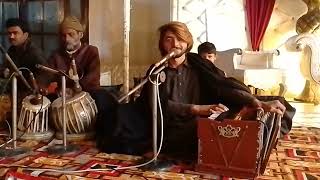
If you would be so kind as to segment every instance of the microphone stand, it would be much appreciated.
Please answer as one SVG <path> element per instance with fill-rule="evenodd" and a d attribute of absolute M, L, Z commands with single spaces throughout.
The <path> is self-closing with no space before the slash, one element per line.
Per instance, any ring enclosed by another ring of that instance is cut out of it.
<path fill-rule="evenodd" d="M 13 150 L 9 150 L 9 152 L 5 152 L 8 150 L 6 149 L 0 151 L 0 157 L 1 155 L 8 156 L 13 156 L 24 153 L 28 150 L 20 148 L 18 150 L 17 145 L 17 81 L 16 77 L 18 76 L 22 81 L 27 88 L 32 92 L 33 92 L 33 90 L 22 74 L 17 67 L 9 55 L 0 43 L 0 50 L 5 56 L 6 60 L 7 60 L 14 71 L 14 75 L 12 77 L 12 128 L 13 128 L 12 132 Z"/>
<path fill-rule="evenodd" d="M 175 48 L 173 51 L 172 51 L 163 58 L 158 62 L 154 64 L 153 68 L 158 68 L 153 74 L 158 74 L 166 67 L 166 63 L 169 59 L 174 57 L 177 53 Z M 118 99 L 119 104 L 120 103 L 125 100 L 132 94 L 139 89 L 147 82 L 148 82 L 148 76 L 139 84 L 126 94 L 122 96 L 122 97 Z M 164 80 L 163 81 L 164 83 Z"/>
<path fill-rule="evenodd" d="M 14 75 L 12 77 L 12 145 L 13 143 L 12 148 L 14 149 L 1 149 L 0 152 L 0 157 L 8 157 L 26 153 L 29 150 L 25 148 L 17 148 L 17 77 L 16 79 L 17 74 L 15 72 Z"/>
<path fill-rule="evenodd" d="M 118 103 L 120 103 L 127 99 L 127 98 L 143 86 L 147 83 L 149 79 L 147 78 L 150 76 L 146 76 L 148 77 L 144 78 L 142 82 L 137 85 L 131 90 L 126 94 L 122 96 L 118 99 Z M 152 73 L 153 75 L 158 74 L 167 66 L 164 65 L 162 66 L 156 70 L 154 71 L 156 72 Z"/>
<path fill-rule="evenodd" d="M 47 150 L 49 153 L 54 154 L 61 154 L 73 152 L 79 150 L 79 147 L 75 145 L 73 145 L 67 144 L 66 119 L 66 77 L 64 73 L 60 71 L 41 65 L 37 65 L 36 67 L 42 70 L 61 76 L 62 92 L 62 115 L 63 133 L 63 144 L 57 144 L 54 146 L 48 147 Z"/>
<path fill-rule="evenodd" d="M 26 119 L 28 123 L 26 128 L 25 126 L 25 130 L 18 130 L 19 137 L 24 140 L 34 139 L 37 140 L 47 140 L 51 138 L 54 134 L 54 133 L 48 126 L 48 119 L 49 107 L 51 103 L 49 99 L 43 95 L 41 95 L 40 90 L 34 75 L 31 71 L 29 75 L 32 87 L 34 90 L 35 94 L 30 95 L 25 97 L 22 102 L 22 104 L 26 108 L 22 107 L 21 110 L 20 116 L 18 122 L 18 127 L 24 126 L 24 123 Z M 30 116 L 31 112 L 33 114 L 33 118 L 32 119 L 28 120 L 28 117 L 29 119 L 28 113 Z M 31 129 L 28 128 L 31 126 Z"/>
<path fill-rule="evenodd" d="M 158 152 L 157 143 L 157 124 L 158 120 L 157 111 L 158 108 L 157 103 L 157 91 L 159 84 L 155 83 L 152 83 L 151 100 L 152 119 L 153 141 L 153 155 L 152 159 L 154 159 L 154 161 L 149 164 L 145 165 L 143 168 L 144 170 L 157 171 L 164 171 L 169 170 L 172 166 L 173 164 L 169 162 L 163 162 L 158 160 L 157 157 Z M 149 81 L 150 76 L 151 80 L 156 82 L 157 76 L 160 72 L 160 81 L 161 83 L 165 81 L 165 74 L 162 70 L 166 67 L 166 64 L 164 64 L 161 66 L 151 74 L 144 79 L 143 80 L 143 81 L 126 94 L 119 98 L 118 101 L 120 103 L 127 99 L 128 97 L 144 85 Z"/>
<path fill-rule="evenodd" d="M 61 72 L 62 92 L 62 112 L 63 118 L 62 116 L 63 130 L 63 145 L 59 144 L 47 148 L 48 152 L 52 154 L 61 154 L 73 152 L 79 150 L 79 147 L 75 145 L 68 145 L 67 142 L 66 123 L 66 76 L 62 73 Z"/>

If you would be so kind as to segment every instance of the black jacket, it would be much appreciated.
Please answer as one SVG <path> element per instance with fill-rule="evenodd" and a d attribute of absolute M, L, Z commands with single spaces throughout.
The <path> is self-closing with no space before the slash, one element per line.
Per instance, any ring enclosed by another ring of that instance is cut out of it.
<path fill-rule="evenodd" d="M 295 113 L 295 109 L 282 97 L 276 96 L 268 96 L 256 97 L 252 95 L 250 89 L 243 83 L 231 77 L 226 77 L 220 73 L 218 73 L 220 69 L 215 66 L 209 61 L 204 61 L 198 54 L 192 53 L 187 53 L 187 60 L 190 65 L 195 68 L 198 74 L 200 90 L 200 104 L 217 104 L 221 103 L 225 105 L 230 109 L 236 111 L 240 109 L 245 106 L 250 106 L 254 99 L 258 99 L 264 101 L 278 100 L 286 106 L 286 111 L 283 117 L 282 122 L 282 134 L 287 134 L 291 130 L 292 124 L 292 119 Z M 146 110 L 146 118 L 151 119 L 150 99 L 149 101 L 150 94 L 150 83 L 147 83 L 144 87 L 142 91 L 141 95 L 138 100 L 139 100 Z M 164 118 L 171 117 L 167 113 L 166 109 L 168 97 L 161 84 L 159 88 L 164 114 Z"/>
<path fill-rule="evenodd" d="M 107 118 L 103 120 L 97 120 L 97 145 L 101 150 L 109 153 L 113 152 L 135 154 L 143 154 L 150 146 L 149 142 L 152 142 L 152 113 L 150 103 L 151 102 L 150 97 L 151 83 L 149 82 L 144 85 L 140 96 L 136 101 L 125 104 L 119 104 L 112 100 L 106 101 L 111 105 L 106 105 Z M 200 91 L 201 95 L 200 98 L 200 104 L 214 104 L 221 103 L 230 108 L 240 108 L 247 105 L 250 105 L 255 98 L 250 92 L 249 88 L 242 83 L 232 78 L 228 78 L 215 73 L 215 66 L 210 65 L 211 63 L 202 60 L 199 55 L 192 53 L 188 53 L 187 56 L 188 63 L 197 71 L 199 79 Z M 282 131 L 285 135 L 291 129 L 292 119 L 295 109 L 290 106 L 282 97 L 279 101 L 282 101 L 292 113 L 286 113 L 283 118 L 283 124 L 284 130 Z M 167 109 L 168 96 L 163 88 L 163 85 L 160 85 L 159 90 L 164 118 L 165 123 L 167 121 L 169 116 Z M 279 99 L 278 97 L 264 97 L 264 100 L 270 100 Z M 176 129 L 181 131 L 190 129 L 188 128 L 181 127 Z M 196 133 L 192 130 L 191 134 L 196 137 Z"/>

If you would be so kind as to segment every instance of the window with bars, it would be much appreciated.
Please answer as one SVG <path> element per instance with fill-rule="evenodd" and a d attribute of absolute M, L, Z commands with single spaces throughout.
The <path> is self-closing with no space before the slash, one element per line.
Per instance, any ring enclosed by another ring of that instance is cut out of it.
<path fill-rule="evenodd" d="M 8 18 L 13 18 L 18 17 L 23 19 L 27 21 L 29 25 L 30 29 L 30 33 L 32 40 L 37 46 L 41 48 L 46 56 L 47 58 L 53 50 L 57 48 L 59 44 L 59 40 L 58 33 L 59 24 L 65 16 L 70 15 L 76 16 L 86 28 L 85 35 L 83 39 L 84 42 L 88 42 L 88 0 L 0 0 L 0 42 L 7 50 L 10 45 L 7 38 L 6 29 L 5 23 Z"/>

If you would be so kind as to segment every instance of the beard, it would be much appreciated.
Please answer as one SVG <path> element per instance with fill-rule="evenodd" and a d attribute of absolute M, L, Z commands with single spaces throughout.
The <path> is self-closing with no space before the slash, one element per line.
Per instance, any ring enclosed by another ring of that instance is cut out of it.
<path fill-rule="evenodd" d="M 72 51 L 77 49 L 77 47 L 78 49 L 80 45 L 80 41 L 71 41 L 67 42 L 64 42 L 64 46 L 67 51 Z"/>
<path fill-rule="evenodd" d="M 72 51 L 76 49 L 76 45 L 75 44 L 67 43 L 65 45 L 65 49 L 69 51 Z"/>

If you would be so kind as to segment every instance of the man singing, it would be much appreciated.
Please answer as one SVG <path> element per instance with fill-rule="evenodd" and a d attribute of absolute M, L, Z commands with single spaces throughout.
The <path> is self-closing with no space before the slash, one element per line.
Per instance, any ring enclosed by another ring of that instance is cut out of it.
<path fill-rule="evenodd" d="M 168 61 L 168 66 L 163 70 L 166 74 L 166 78 L 165 82 L 161 84 L 159 88 L 164 118 L 164 135 L 163 152 L 170 154 L 183 154 L 195 159 L 197 152 L 197 125 L 196 121 L 197 117 L 202 116 L 208 117 L 213 112 L 224 112 L 229 109 L 240 108 L 244 106 L 261 107 L 268 111 L 284 114 L 286 107 L 278 100 L 264 102 L 257 99 L 244 84 L 213 73 L 209 61 L 204 61 L 198 54 L 190 53 L 193 43 L 192 35 L 185 24 L 180 22 L 171 22 L 160 27 L 159 49 L 162 56 L 164 56 L 174 51 L 176 55 Z M 141 142 L 151 142 L 151 132 L 152 113 L 150 103 L 151 82 L 144 86 L 140 96 L 134 104 L 129 104 L 129 108 L 124 109 L 120 105 L 116 113 L 110 115 L 110 119 L 114 119 L 118 125 L 113 128 L 105 124 L 98 127 L 99 132 L 107 132 L 102 129 L 117 129 L 116 133 L 101 133 L 98 137 L 98 147 L 107 152 L 136 153 L 142 153 L 148 148 L 140 149 L 136 146 Z M 287 133 L 291 127 L 291 116 L 284 121 L 285 126 L 284 133 Z M 120 119 L 118 118 L 122 111 L 127 111 L 130 110 L 127 116 L 122 115 Z"/>

